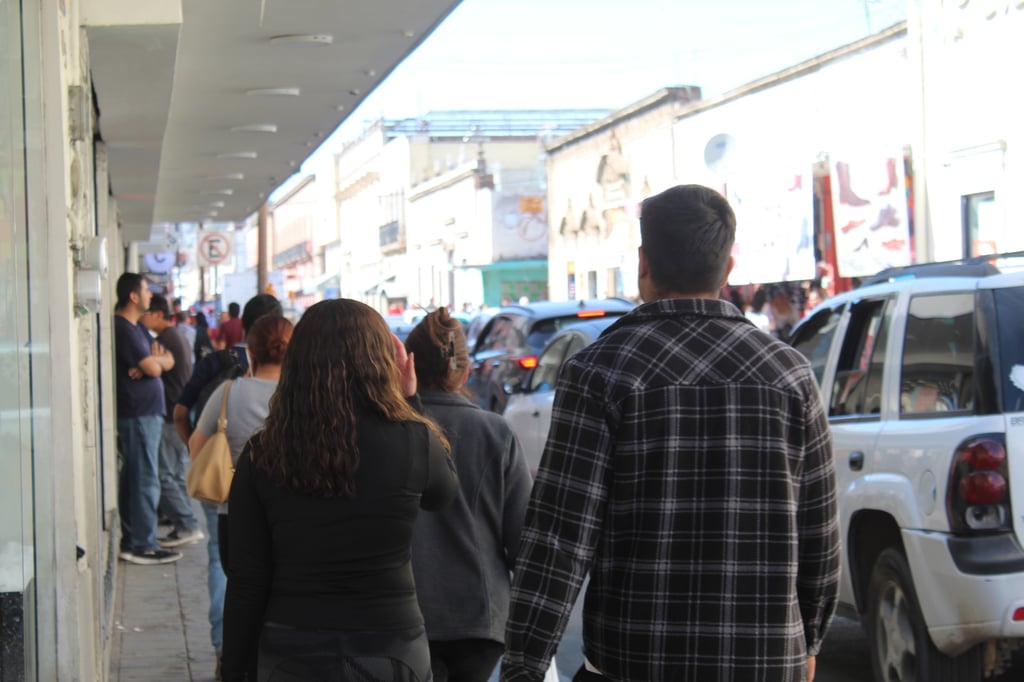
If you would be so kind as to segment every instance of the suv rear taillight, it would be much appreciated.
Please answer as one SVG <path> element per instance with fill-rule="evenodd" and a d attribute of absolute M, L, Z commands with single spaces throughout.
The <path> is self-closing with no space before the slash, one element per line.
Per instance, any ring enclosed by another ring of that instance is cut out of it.
<path fill-rule="evenodd" d="M 1002 434 L 985 434 L 966 439 L 956 450 L 950 472 L 949 485 L 947 489 L 947 509 L 952 531 L 964 533 L 1007 530 L 1010 526 L 1008 479 L 1005 439 Z"/>
<path fill-rule="evenodd" d="M 583 319 L 597 318 L 606 316 L 606 311 L 602 310 L 582 310 L 576 313 L 576 317 Z"/>
<path fill-rule="evenodd" d="M 526 370 L 535 368 L 538 364 L 538 360 L 537 356 L 530 355 L 518 358 L 517 363 L 520 368 Z"/>

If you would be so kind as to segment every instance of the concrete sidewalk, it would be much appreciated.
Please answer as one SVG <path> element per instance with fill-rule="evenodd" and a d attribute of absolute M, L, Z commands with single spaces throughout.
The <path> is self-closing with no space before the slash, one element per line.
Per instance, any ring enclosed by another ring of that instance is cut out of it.
<path fill-rule="evenodd" d="M 142 566 L 120 561 L 118 567 L 109 679 L 113 682 L 165 682 L 171 680 L 187 680 L 195 682 L 213 682 L 216 662 L 209 635 L 207 577 L 207 547 L 205 539 L 195 544 L 178 547 L 184 556 L 178 562 L 164 565 Z M 162 527 L 159 534 L 164 535 L 170 528 Z"/>

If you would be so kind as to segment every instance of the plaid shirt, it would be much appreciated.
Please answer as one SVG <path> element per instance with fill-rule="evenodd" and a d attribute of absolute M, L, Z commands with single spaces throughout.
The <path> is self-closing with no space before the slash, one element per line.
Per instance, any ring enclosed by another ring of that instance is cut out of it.
<path fill-rule="evenodd" d="M 600 339 L 568 360 L 560 374 L 548 442 L 530 501 L 515 573 L 502 681 L 541 680 L 563 632 L 585 575 L 591 575 L 584 605 L 584 654 L 608 678 L 621 681 L 793 682 L 805 679 L 807 656 L 816 654 L 835 608 L 839 574 L 839 535 L 831 436 L 817 385 L 806 361 L 796 350 L 755 329 L 731 303 L 702 299 L 669 299 L 642 305 L 609 328 Z"/>

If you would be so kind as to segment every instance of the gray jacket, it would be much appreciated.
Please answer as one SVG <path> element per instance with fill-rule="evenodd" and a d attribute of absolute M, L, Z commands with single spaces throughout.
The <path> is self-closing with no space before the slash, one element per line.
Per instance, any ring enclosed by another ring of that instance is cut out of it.
<path fill-rule="evenodd" d="M 508 614 L 511 570 L 518 551 L 521 530 L 532 483 L 527 463 L 518 442 L 502 416 L 481 409 L 462 396 L 441 391 L 421 390 L 420 395 L 425 413 L 441 426 L 450 442 L 460 484 L 460 491 L 453 503 L 441 512 L 424 512 L 419 515 L 413 531 L 412 560 L 418 598 L 425 621 L 428 639 L 437 641 L 479 638 L 503 642 Z"/>

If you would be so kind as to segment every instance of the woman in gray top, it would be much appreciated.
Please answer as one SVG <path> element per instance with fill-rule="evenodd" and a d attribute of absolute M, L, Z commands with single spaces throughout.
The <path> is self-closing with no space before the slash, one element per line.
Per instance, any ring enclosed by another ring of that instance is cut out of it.
<path fill-rule="evenodd" d="M 509 601 L 510 575 L 519 545 L 520 532 L 532 482 L 523 452 L 503 417 L 476 407 L 462 393 L 469 371 L 469 359 L 462 324 L 442 308 L 427 315 L 408 336 L 405 348 L 414 355 L 417 380 L 424 413 L 441 426 L 452 447 L 452 457 L 459 472 L 459 495 L 444 511 L 421 514 L 413 529 L 412 560 L 418 598 L 425 621 L 435 682 L 487 682 L 502 653 Z"/>
<path fill-rule="evenodd" d="M 224 392 L 230 385 L 226 411 L 227 423 L 226 434 L 235 465 L 246 443 L 255 432 L 261 429 L 268 413 L 269 401 L 277 386 L 283 358 L 292 334 L 292 323 L 280 315 L 267 315 L 255 321 L 246 338 L 251 370 L 247 376 L 222 384 L 211 393 L 189 441 L 190 452 L 194 458 L 216 430 Z M 218 543 L 222 566 L 227 567 L 226 559 L 228 555 L 227 524 L 228 504 L 224 503 L 218 509 Z"/>

